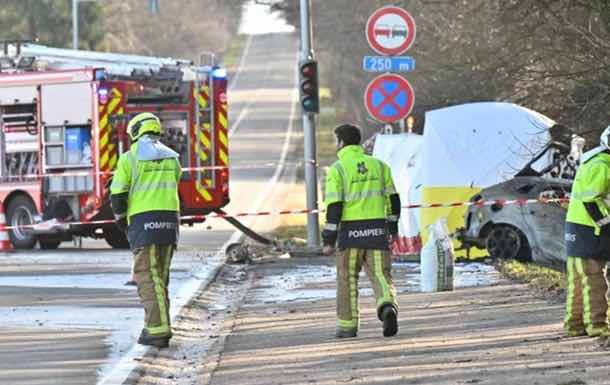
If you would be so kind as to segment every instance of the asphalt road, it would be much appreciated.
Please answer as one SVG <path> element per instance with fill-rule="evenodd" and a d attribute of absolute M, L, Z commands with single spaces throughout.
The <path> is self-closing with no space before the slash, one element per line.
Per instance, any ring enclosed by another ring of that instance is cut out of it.
<path fill-rule="evenodd" d="M 134 288 L 122 286 L 129 276 L 132 256 L 127 252 L 111 250 L 103 241 L 85 240 L 82 249 L 68 243 L 62 244 L 60 250 L 50 252 L 37 250 L 0 255 L 0 384 L 93 384 L 103 379 L 119 365 L 124 365 L 125 357 L 134 353 L 134 344 L 142 324 L 143 313 Z M 238 78 L 229 91 L 230 146 L 231 180 L 230 188 L 231 202 L 225 209 L 228 213 L 280 209 L 281 197 L 294 180 L 294 149 L 300 127 L 296 119 L 294 98 L 297 51 L 296 35 L 292 34 L 253 35 L 247 42 Z M 213 219 L 204 224 L 183 228 L 179 248 L 172 265 L 170 292 L 175 305 L 186 302 L 198 287 L 222 261 L 220 250 L 230 240 L 237 240 L 235 230 L 221 219 Z M 277 217 L 255 217 L 243 220 L 259 231 L 269 230 L 278 221 Z M 290 163 L 283 168 L 282 160 Z"/>

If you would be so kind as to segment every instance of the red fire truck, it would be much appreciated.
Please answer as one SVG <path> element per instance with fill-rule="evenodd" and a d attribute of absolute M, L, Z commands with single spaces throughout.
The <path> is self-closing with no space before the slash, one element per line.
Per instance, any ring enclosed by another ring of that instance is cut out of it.
<path fill-rule="evenodd" d="M 178 152 L 184 171 L 179 187 L 182 215 L 190 217 L 204 215 L 227 204 L 229 200 L 228 181 L 227 82 L 225 69 L 210 65 L 196 65 L 184 60 L 61 49 L 32 44 L 16 44 L 4 43 L 4 53 L 0 52 L 0 200 L 6 214 L 10 240 L 16 248 L 33 248 L 38 241 L 41 248 L 52 249 L 75 236 L 104 238 L 111 247 L 120 248 L 128 246 L 125 235 L 110 221 L 113 217 L 109 203 L 109 183 L 120 154 L 130 148 L 125 130 L 128 119 L 139 112 L 152 112 L 160 117 L 164 129 L 162 141 Z"/>

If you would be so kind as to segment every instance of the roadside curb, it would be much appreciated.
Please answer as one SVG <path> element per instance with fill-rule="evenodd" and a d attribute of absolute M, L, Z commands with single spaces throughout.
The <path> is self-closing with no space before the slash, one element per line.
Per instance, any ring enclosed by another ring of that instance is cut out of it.
<path fill-rule="evenodd" d="M 97 381 L 97 385 L 135 384 L 142 374 L 142 369 L 141 364 L 135 362 L 136 358 L 153 358 L 157 356 L 160 351 L 156 348 L 148 347 L 140 345 L 136 342 L 126 354 L 121 359 L 117 365 L 103 378 Z M 226 262 L 224 259 L 223 262 L 218 264 L 205 278 L 201 279 L 195 277 L 184 284 L 177 297 L 180 298 L 180 293 L 187 291 L 199 280 L 197 288 L 189 294 L 187 299 L 182 303 L 176 301 L 174 307 L 178 309 L 172 317 L 172 324 L 184 308 L 192 305 L 193 301 L 215 281 Z M 241 233 L 235 232 L 231 237 L 220 249 L 213 258 L 221 259 L 227 246 L 243 237 Z"/>

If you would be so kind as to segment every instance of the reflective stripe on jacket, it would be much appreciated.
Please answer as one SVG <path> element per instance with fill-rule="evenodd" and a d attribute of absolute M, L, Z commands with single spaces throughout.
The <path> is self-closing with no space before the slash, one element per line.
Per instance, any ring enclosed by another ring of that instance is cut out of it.
<path fill-rule="evenodd" d="M 120 156 L 111 187 L 111 194 L 117 194 L 129 192 L 127 217 L 131 223 L 131 217 L 137 214 L 152 211 L 170 211 L 179 212 L 180 208 L 178 193 L 178 186 L 181 175 L 181 167 L 177 158 L 173 157 L 153 160 L 138 160 L 136 154 L 140 143 L 136 142 L 131 149 Z"/>
<path fill-rule="evenodd" d="M 325 192 L 325 206 L 338 202 L 343 202 L 341 222 L 339 233 L 339 248 L 353 247 L 377 249 L 387 249 L 387 230 L 385 224 L 385 220 L 390 208 L 389 196 L 396 193 L 391 174 L 390 168 L 382 161 L 365 154 L 363 148 L 358 145 L 348 145 L 338 152 L 339 160 L 332 165 L 327 174 Z"/>
<path fill-rule="evenodd" d="M 566 220 L 565 241 L 567 255 L 577 257 L 606 258 L 610 253 L 610 228 L 603 231 L 596 225 L 594 220 L 586 209 L 584 203 L 595 203 L 604 216 L 608 216 L 610 212 L 608 204 L 608 195 L 610 191 L 610 154 L 602 152 L 585 161 L 579 168 L 574 179 Z"/>
<path fill-rule="evenodd" d="M 608 204 L 608 200 L 610 191 L 610 154 L 604 152 L 595 156 L 580 166 L 576 173 L 572 188 L 566 221 L 569 222 L 596 228 L 595 222 L 590 216 L 583 203 L 596 203 L 603 215 L 607 216 L 610 212 Z"/>

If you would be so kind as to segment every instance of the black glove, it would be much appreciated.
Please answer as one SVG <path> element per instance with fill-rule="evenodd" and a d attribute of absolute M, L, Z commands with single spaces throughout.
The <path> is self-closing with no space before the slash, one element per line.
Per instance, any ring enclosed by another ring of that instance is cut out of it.
<path fill-rule="evenodd" d="M 387 222 L 388 232 L 391 237 L 398 235 L 398 222 L 394 221 L 389 221 Z"/>
<path fill-rule="evenodd" d="M 128 226 L 126 217 L 124 217 L 119 219 L 115 222 L 117 227 L 122 231 L 124 232 L 126 231 Z"/>
<path fill-rule="evenodd" d="M 338 234 L 337 231 L 333 231 L 325 229 L 322 231 L 322 235 L 323 243 L 326 246 L 330 246 L 334 247 L 335 245 Z"/>

